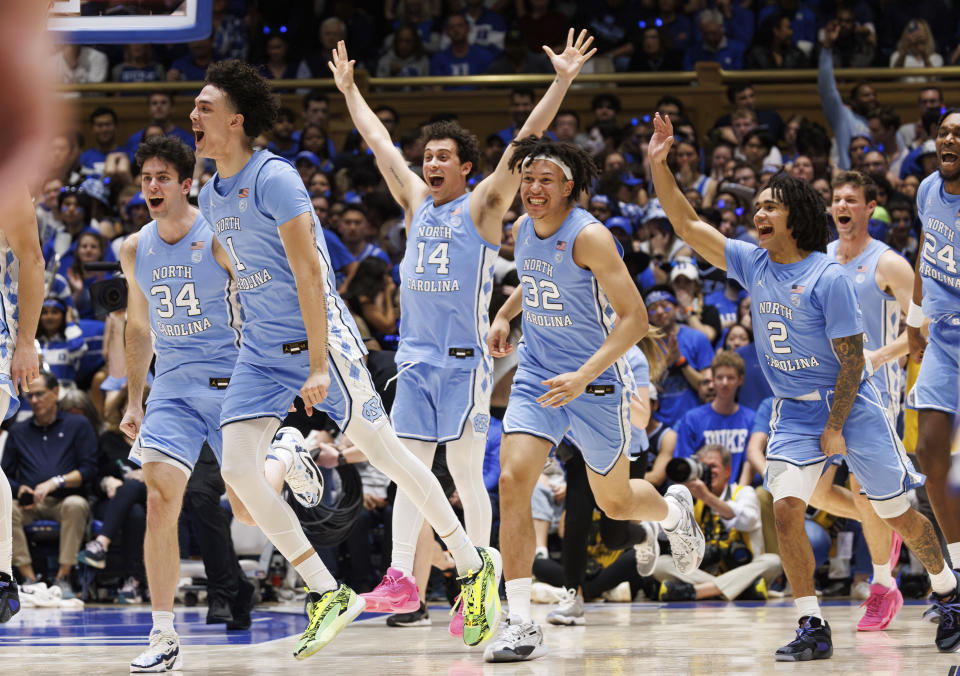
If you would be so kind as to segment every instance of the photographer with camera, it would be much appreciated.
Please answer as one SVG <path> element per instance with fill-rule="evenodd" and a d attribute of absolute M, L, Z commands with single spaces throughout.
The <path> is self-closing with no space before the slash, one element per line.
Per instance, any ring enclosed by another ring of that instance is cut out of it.
<path fill-rule="evenodd" d="M 705 554 L 699 569 L 683 575 L 676 569 L 669 556 L 659 556 L 653 575 L 660 582 L 659 601 L 688 601 L 720 597 L 727 599 L 756 600 L 766 599 L 766 583 L 783 573 L 779 555 L 765 552 L 760 505 L 755 491 L 750 485 L 730 484 L 732 458 L 730 450 L 718 444 L 709 444 L 702 447 L 693 458 L 675 458 L 668 467 L 668 476 L 675 481 L 682 481 L 695 499 L 695 516 L 706 538 Z"/>

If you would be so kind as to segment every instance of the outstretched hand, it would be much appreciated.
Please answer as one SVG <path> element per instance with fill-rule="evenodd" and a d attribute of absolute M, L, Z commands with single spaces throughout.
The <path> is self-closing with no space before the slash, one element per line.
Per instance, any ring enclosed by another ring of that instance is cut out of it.
<path fill-rule="evenodd" d="M 544 51 L 550 59 L 557 74 L 561 79 L 573 80 L 586 62 L 597 52 L 596 48 L 588 49 L 593 42 L 593 37 L 589 35 L 586 29 L 582 30 L 574 41 L 574 28 L 569 28 L 565 50 L 558 54 L 547 46 L 543 46 Z"/>
<path fill-rule="evenodd" d="M 651 162 L 666 161 L 667 156 L 674 141 L 674 133 L 672 123 L 668 114 L 662 117 L 660 113 L 656 113 L 654 119 L 654 131 L 649 142 L 647 152 L 649 158 Z"/>
<path fill-rule="evenodd" d="M 348 58 L 345 42 L 342 40 L 337 43 L 336 49 L 332 50 L 332 61 L 328 61 L 328 66 L 332 72 L 336 86 L 343 93 L 355 86 L 354 79 L 354 69 L 355 61 Z"/>

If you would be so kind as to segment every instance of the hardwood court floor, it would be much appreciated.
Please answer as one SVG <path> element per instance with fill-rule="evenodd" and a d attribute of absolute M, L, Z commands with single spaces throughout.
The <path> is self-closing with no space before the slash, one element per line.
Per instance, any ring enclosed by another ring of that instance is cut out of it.
<path fill-rule="evenodd" d="M 469 649 L 447 635 L 445 608 L 431 608 L 433 626 L 399 629 L 386 627 L 381 616 L 364 615 L 321 652 L 301 663 L 291 657 L 295 637 L 304 627 L 303 616 L 295 609 L 260 607 L 250 632 L 228 632 L 219 627 L 205 625 L 202 611 L 178 608 L 177 619 L 184 657 L 184 673 L 246 675 L 318 673 L 340 676 L 444 675 L 467 676 L 498 674 L 545 676 L 573 675 L 622 676 L 654 674 L 848 674 L 947 674 L 951 666 L 960 664 L 960 654 L 942 655 L 933 646 L 935 626 L 919 620 L 925 604 L 908 602 L 887 632 L 858 633 L 853 629 L 862 612 L 855 602 L 837 602 L 824 608 L 833 629 L 835 653 L 831 660 L 795 664 L 775 663 L 772 652 L 792 638 L 796 614 L 789 600 L 766 603 L 628 604 L 603 603 L 586 605 L 587 627 L 544 627 L 550 654 L 538 660 L 514 664 L 484 664 L 481 648 Z M 27 609 L 0 629 L 0 673 L 45 674 L 127 674 L 129 661 L 141 650 L 151 620 L 148 607 L 92 607 L 82 611 Z M 534 606 L 535 617 L 542 622 L 550 606 Z"/>

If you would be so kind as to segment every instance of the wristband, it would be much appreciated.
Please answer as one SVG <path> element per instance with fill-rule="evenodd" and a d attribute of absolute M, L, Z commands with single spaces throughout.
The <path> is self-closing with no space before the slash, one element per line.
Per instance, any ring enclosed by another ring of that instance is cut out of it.
<path fill-rule="evenodd" d="M 674 367 L 681 368 L 686 365 L 687 361 L 685 357 L 686 356 L 681 355 L 678 360 L 674 363 Z"/>
<path fill-rule="evenodd" d="M 347 464 L 349 464 L 348 463 L 342 451 L 338 451 L 338 466 L 343 466 Z"/>
<path fill-rule="evenodd" d="M 906 326 L 913 328 L 917 328 L 922 325 L 924 318 L 921 306 L 917 305 L 911 300 L 908 312 L 906 318 Z"/>

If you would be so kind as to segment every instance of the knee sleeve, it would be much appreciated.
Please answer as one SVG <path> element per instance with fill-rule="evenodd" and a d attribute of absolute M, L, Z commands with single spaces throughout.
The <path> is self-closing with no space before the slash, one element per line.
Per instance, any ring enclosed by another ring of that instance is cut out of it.
<path fill-rule="evenodd" d="M 447 443 L 447 464 L 463 506 L 466 531 L 471 540 L 478 546 L 489 546 L 492 514 L 489 495 L 485 486 L 483 474 L 483 464 L 486 447 L 485 437 L 466 432 L 461 438 Z"/>
<path fill-rule="evenodd" d="M 445 536 L 461 526 L 438 481 L 429 468 L 403 445 L 384 417 L 378 422 L 370 422 L 362 415 L 362 405 L 354 404 L 354 413 L 348 426 L 344 431 L 362 450 L 372 464 L 397 484 L 398 490 L 405 493 L 438 534 Z"/>
<path fill-rule="evenodd" d="M 223 427 L 223 455 L 222 474 L 225 481 L 231 486 L 259 527 L 286 559 L 293 561 L 312 548 L 303 531 L 293 510 L 269 484 L 264 476 L 263 467 L 270 443 L 279 425 L 278 420 L 271 418 L 258 418 L 230 423 Z"/>
<path fill-rule="evenodd" d="M 897 517 L 905 513 L 911 506 L 906 494 L 902 494 L 891 499 L 885 500 L 870 500 L 870 504 L 879 516 L 884 519 L 888 519 Z"/>

